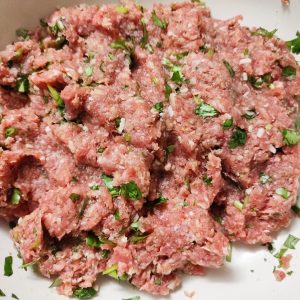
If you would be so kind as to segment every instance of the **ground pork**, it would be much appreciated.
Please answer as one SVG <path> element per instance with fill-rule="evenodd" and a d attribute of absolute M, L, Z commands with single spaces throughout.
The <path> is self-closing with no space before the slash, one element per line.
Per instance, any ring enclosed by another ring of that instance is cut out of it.
<path fill-rule="evenodd" d="M 284 42 L 265 29 L 241 27 L 241 16 L 225 21 L 213 19 L 208 8 L 196 1 L 167 5 L 157 4 L 151 9 L 146 9 L 130 0 L 118 4 L 98 6 L 82 5 L 59 9 L 41 22 L 41 26 L 31 32 L 24 31 L 16 42 L 6 47 L 0 55 L 0 217 L 17 224 L 10 233 L 25 263 L 36 263 L 44 276 L 57 278 L 58 293 L 70 295 L 92 287 L 99 273 L 127 281 L 141 289 L 156 295 L 167 295 L 181 283 L 180 272 L 202 276 L 207 268 L 220 268 L 229 252 L 231 240 L 251 244 L 272 242 L 276 232 L 289 224 L 292 216 L 291 207 L 295 204 L 300 170 L 298 125 L 294 125 L 299 108 L 296 99 L 300 94 L 300 68 Z M 284 276 L 276 270 L 275 276 L 280 281 Z M 283 263 L 288 266 L 288 256 Z"/>

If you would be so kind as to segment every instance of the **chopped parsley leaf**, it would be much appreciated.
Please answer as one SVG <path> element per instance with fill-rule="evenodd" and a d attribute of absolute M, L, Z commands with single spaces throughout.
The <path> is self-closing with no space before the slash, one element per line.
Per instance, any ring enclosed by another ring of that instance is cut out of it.
<path fill-rule="evenodd" d="M 126 41 L 119 39 L 115 41 L 110 44 L 110 47 L 114 49 L 120 49 L 128 51 L 132 51 L 131 50 L 127 44 Z"/>
<path fill-rule="evenodd" d="M 174 152 L 175 148 L 175 145 L 171 145 L 173 144 L 169 145 L 166 147 L 166 151 L 167 155 L 172 154 L 170 153 Z"/>
<path fill-rule="evenodd" d="M 12 292 L 11 296 L 14 300 L 15 299 L 19 300 L 19 298 L 13 293 Z"/>
<path fill-rule="evenodd" d="M 289 249 L 295 249 L 296 244 L 298 243 L 300 239 L 290 234 L 289 235 L 285 242 L 284 241 L 284 246 Z"/>
<path fill-rule="evenodd" d="M 102 154 L 104 152 L 104 148 L 102 148 L 101 146 L 97 149 L 97 153 Z"/>
<path fill-rule="evenodd" d="M 135 221 L 137 222 L 133 222 L 130 226 L 130 228 L 134 230 L 134 231 L 138 231 L 139 229 L 140 224 L 139 221 Z"/>
<path fill-rule="evenodd" d="M 118 221 L 120 220 L 120 213 L 118 209 L 114 214 L 115 215 L 113 215 L 115 220 Z"/>
<path fill-rule="evenodd" d="M 235 76 L 235 72 L 229 63 L 229 62 L 224 59 L 223 62 L 223 63 L 227 69 L 231 77 L 234 77 Z"/>
<path fill-rule="evenodd" d="M 224 129 L 228 129 L 232 127 L 233 125 L 233 119 L 232 117 L 228 119 L 227 119 L 223 122 L 222 126 Z"/>
<path fill-rule="evenodd" d="M 87 65 L 89 66 L 85 66 L 84 71 L 87 78 L 91 77 L 93 74 L 93 66 Z"/>
<path fill-rule="evenodd" d="M 115 8 L 115 11 L 119 13 L 126 14 L 130 11 L 129 10 L 127 7 L 121 6 L 119 6 Z"/>
<path fill-rule="evenodd" d="M 47 28 L 48 26 L 48 25 L 47 21 L 43 18 L 41 18 L 40 21 L 40 26 L 44 28 Z"/>
<path fill-rule="evenodd" d="M 57 287 L 61 285 L 63 281 L 58 277 L 52 282 L 52 284 L 48 287 L 50 288 Z"/>
<path fill-rule="evenodd" d="M 134 244 L 136 244 L 144 240 L 148 237 L 148 234 L 144 233 L 146 234 L 137 234 L 130 237 L 130 241 Z"/>
<path fill-rule="evenodd" d="M 13 271 L 12 267 L 13 261 L 13 257 L 11 256 L 7 256 L 6 258 L 5 256 L 4 269 L 4 276 L 8 276 L 8 277 L 12 275 L 13 275 Z"/>
<path fill-rule="evenodd" d="M 242 202 L 238 200 L 236 200 L 233 202 L 233 206 L 238 209 L 241 210 L 243 210 L 244 206 Z"/>
<path fill-rule="evenodd" d="M 152 20 L 155 25 L 162 29 L 166 29 L 168 24 L 166 20 L 165 19 L 161 20 L 157 15 L 155 10 L 153 10 L 152 15 Z"/>
<path fill-rule="evenodd" d="M 86 245 L 90 247 L 99 248 L 101 245 L 102 244 L 99 238 L 93 233 L 89 233 L 87 237 L 86 238 Z"/>
<path fill-rule="evenodd" d="M 263 82 L 262 78 L 258 77 L 260 78 L 256 78 L 255 76 L 248 76 L 248 80 L 252 86 L 256 89 L 260 89 L 262 86 L 264 82 Z"/>
<path fill-rule="evenodd" d="M 73 202 L 75 202 L 79 200 L 80 199 L 80 195 L 76 193 L 71 193 L 69 197 Z"/>
<path fill-rule="evenodd" d="M 293 212 L 299 216 L 300 218 L 300 207 L 296 205 L 293 205 L 291 208 Z"/>
<path fill-rule="evenodd" d="M 88 288 L 83 288 L 79 287 L 73 292 L 73 296 L 79 299 L 90 299 L 92 298 L 97 294 L 96 290 L 90 287 Z"/>
<path fill-rule="evenodd" d="M 187 56 L 189 53 L 187 50 L 186 52 L 182 52 L 175 54 L 176 58 L 179 60 L 180 60 Z"/>
<path fill-rule="evenodd" d="M 202 102 L 196 107 L 195 114 L 204 118 L 213 117 L 219 115 L 219 112 L 212 106 L 206 103 Z"/>
<path fill-rule="evenodd" d="M 104 275 L 108 275 L 114 278 L 115 279 L 119 279 L 118 272 L 118 266 L 117 264 L 113 264 L 113 265 L 104 271 L 103 272 L 102 274 Z"/>
<path fill-rule="evenodd" d="M 27 272 L 27 268 L 35 265 L 38 261 L 37 259 L 36 261 L 29 262 L 29 263 L 23 264 L 18 268 L 22 269 L 25 269 Z"/>
<path fill-rule="evenodd" d="M 244 118 L 248 120 L 255 118 L 257 115 L 256 110 L 254 109 L 250 109 L 252 110 L 247 110 L 243 115 Z"/>
<path fill-rule="evenodd" d="M 0 297 L 5 297 L 6 295 L 0 288 Z"/>
<path fill-rule="evenodd" d="M 163 111 L 163 103 L 161 102 L 154 104 L 153 107 L 157 112 L 162 113 Z"/>
<path fill-rule="evenodd" d="M 23 28 L 20 28 L 16 30 L 16 36 L 19 37 L 23 38 L 24 40 L 28 40 L 29 38 L 29 31 L 27 29 Z"/>
<path fill-rule="evenodd" d="M 247 134 L 246 130 L 239 128 L 241 127 L 236 127 L 236 128 L 233 132 L 228 143 L 228 147 L 231 149 L 234 149 L 238 147 L 239 146 L 245 145 L 247 140 Z"/>
<path fill-rule="evenodd" d="M 54 88 L 50 85 L 48 84 L 47 86 L 51 96 L 56 103 L 58 108 L 62 110 L 65 108 L 64 102 L 63 101 L 61 97 L 59 92 Z"/>
<path fill-rule="evenodd" d="M 100 189 L 99 186 L 100 185 L 95 185 L 97 184 L 90 186 L 90 188 L 92 191 L 96 191 Z"/>
<path fill-rule="evenodd" d="M 165 97 L 167 101 L 169 101 L 171 93 L 172 93 L 172 89 L 166 82 L 165 87 Z"/>
<path fill-rule="evenodd" d="M 130 182 L 122 184 L 120 190 L 120 194 L 126 198 L 126 199 L 135 200 L 139 200 L 142 198 L 142 194 L 139 188 L 135 182 L 134 181 L 130 181 Z"/>
<path fill-rule="evenodd" d="M 157 206 L 155 205 L 160 205 L 165 203 L 169 200 L 161 195 L 160 196 L 160 197 L 154 201 L 154 205 Z"/>
<path fill-rule="evenodd" d="M 120 191 L 119 187 L 115 187 L 112 185 L 113 177 L 109 176 L 105 174 L 103 174 L 102 173 L 101 178 L 105 185 L 108 189 L 112 197 L 116 197 L 120 195 Z"/>
<path fill-rule="evenodd" d="M 300 115 L 298 116 L 297 117 L 295 123 L 295 129 L 298 131 L 300 131 Z"/>
<path fill-rule="evenodd" d="M 202 178 L 203 181 L 206 185 L 211 186 L 212 184 L 212 179 L 213 181 L 212 177 L 210 177 L 206 175 L 205 174 Z"/>
<path fill-rule="evenodd" d="M 6 138 L 15 136 L 16 135 L 18 131 L 16 127 L 9 127 L 5 129 L 5 136 Z"/>
<path fill-rule="evenodd" d="M 9 191 L 10 199 L 11 204 L 16 205 L 18 205 L 20 203 L 21 199 L 21 193 L 20 189 L 16 188 L 13 188 Z"/>
<path fill-rule="evenodd" d="M 29 92 L 30 85 L 29 84 L 28 75 L 22 74 L 22 76 L 21 74 L 17 80 L 16 87 L 18 92 L 26 94 Z"/>
<path fill-rule="evenodd" d="M 273 243 L 267 243 L 263 245 L 266 246 L 267 246 L 268 251 L 271 253 L 273 253 L 275 250 Z"/>
<path fill-rule="evenodd" d="M 141 22 L 143 33 L 143 35 L 140 42 L 142 48 L 145 48 L 148 42 L 149 36 L 148 38 L 148 33 L 145 21 L 144 17 L 143 19 L 142 17 Z"/>
<path fill-rule="evenodd" d="M 262 171 L 259 175 L 259 180 L 262 185 L 263 183 L 263 185 L 268 183 L 269 181 L 270 183 L 271 177 L 263 172 Z"/>
<path fill-rule="evenodd" d="M 164 58 L 162 62 L 164 66 L 166 66 L 172 74 L 171 79 L 173 81 L 178 84 L 182 84 L 184 81 L 184 77 L 182 73 L 181 66 L 177 64 L 173 63 L 169 60 L 165 58 Z"/>
<path fill-rule="evenodd" d="M 227 262 L 231 262 L 232 258 L 232 243 L 230 240 L 228 246 L 229 246 L 228 251 L 228 255 L 226 255 L 226 258 L 225 258 Z"/>
<path fill-rule="evenodd" d="M 101 253 L 102 257 L 106 259 L 106 257 L 107 259 L 110 253 L 110 251 L 106 249 L 102 249 L 104 250 L 101 250 Z"/>
<path fill-rule="evenodd" d="M 300 54 L 300 32 L 297 32 L 296 34 L 296 38 L 292 40 L 286 42 L 287 47 L 292 51 L 292 53 L 296 54 Z"/>
<path fill-rule="evenodd" d="M 291 194 L 290 191 L 289 191 L 284 187 L 281 187 L 277 188 L 275 192 L 276 192 L 276 194 L 280 196 L 286 200 L 289 198 Z"/>
<path fill-rule="evenodd" d="M 283 129 L 282 131 L 283 141 L 285 145 L 289 146 L 296 145 L 300 140 L 300 135 L 296 131 L 287 129 Z"/>
<path fill-rule="evenodd" d="M 252 35 L 257 36 L 261 36 L 265 37 L 272 38 L 277 31 L 277 29 L 275 29 L 271 31 L 266 30 L 265 28 L 260 27 L 254 32 L 252 32 Z"/>
<path fill-rule="evenodd" d="M 295 77 L 296 75 L 296 69 L 294 67 L 290 66 L 285 66 L 287 67 L 283 67 L 282 70 L 282 76 L 287 77 Z"/>
<path fill-rule="evenodd" d="M 51 32 L 56 36 L 58 35 L 58 33 L 63 31 L 64 27 L 64 25 L 62 19 L 60 19 L 55 22 L 57 23 L 53 23 L 55 24 L 49 26 Z"/>
<path fill-rule="evenodd" d="M 139 296 L 135 296 L 130 298 L 124 299 L 121 300 L 139 300 L 142 298 Z"/>
<path fill-rule="evenodd" d="M 282 258 L 287 251 L 289 249 L 285 248 L 282 248 L 278 251 L 280 252 L 277 252 L 274 256 L 274 257 L 279 259 Z"/>
<path fill-rule="evenodd" d="M 85 198 L 82 203 L 82 204 L 79 214 L 79 215 L 80 220 L 83 216 L 88 204 L 89 200 L 88 198 Z"/>
<path fill-rule="evenodd" d="M 293 273 L 293 271 L 288 271 L 287 274 L 289 276 L 291 276 Z"/>

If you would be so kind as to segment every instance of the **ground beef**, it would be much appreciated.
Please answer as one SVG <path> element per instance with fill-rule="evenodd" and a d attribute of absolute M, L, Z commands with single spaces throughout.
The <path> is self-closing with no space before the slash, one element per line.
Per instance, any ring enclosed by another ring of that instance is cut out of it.
<path fill-rule="evenodd" d="M 167 5 L 157 4 L 150 11 L 131 1 L 124 1 L 120 4 L 97 6 L 83 5 L 59 9 L 28 34 L 25 30 L 21 38 L 0 53 L 0 216 L 8 221 L 18 221 L 11 235 L 25 263 L 35 262 L 43 275 L 59 277 L 58 292 L 70 296 L 79 288 L 91 287 L 100 272 L 129 282 L 141 289 L 157 295 L 166 295 L 180 284 L 180 271 L 195 275 L 203 275 L 206 268 L 221 267 L 230 248 L 230 241 L 240 241 L 250 244 L 271 242 L 277 231 L 289 224 L 292 216 L 291 206 L 295 204 L 300 171 L 299 138 L 295 125 L 298 109 L 296 98 L 300 96 L 300 68 L 284 42 L 261 28 L 250 28 L 240 26 L 241 16 L 225 21 L 213 19 L 208 8 L 196 1 Z M 280 281 L 283 275 L 277 272 L 276 277 Z"/>

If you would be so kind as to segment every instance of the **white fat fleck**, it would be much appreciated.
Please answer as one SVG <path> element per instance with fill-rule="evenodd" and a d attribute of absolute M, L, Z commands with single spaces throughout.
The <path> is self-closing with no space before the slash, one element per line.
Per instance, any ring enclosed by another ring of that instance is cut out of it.
<path fill-rule="evenodd" d="M 276 149 L 271 143 L 269 146 L 269 151 L 274 154 L 278 151 Z"/>
<path fill-rule="evenodd" d="M 125 128 L 125 124 L 126 122 L 125 118 L 121 118 L 119 128 L 118 126 L 117 131 L 120 135 L 122 133 Z"/>
<path fill-rule="evenodd" d="M 250 195 L 252 191 L 252 188 L 249 188 L 245 190 L 245 193 L 248 195 Z"/>
<path fill-rule="evenodd" d="M 246 98 L 250 93 L 250 91 L 248 91 L 244 93 L 243 96 L 244 97 Z"/>
<path fill-rule="evenodd" d="M 172 106 L 168 106 L 167 111 L 170 117 L 173 117 L 174 116 L 174 112 L 172 108 Z"/>
<path fill-rule="evenodd" d="M 188 92 L 188 88 L 186 87 L 182 88 L 181 89 L 181 93 L 187 93 Z"/>
<path fill-rule="evenodd" d="M 257 132 L 257 137 L 259 138 L 263 137 L 265 130 L 263 128 L 259 128 Z"/>
<path fill-rule="evenodd" d="M 252 62 L 251 58 L 246 57 L 246 58 L 241 59 L 239 62 L 240 65 L 243 65 L 248 64 Z"/>
<path fill-rule="evenodd" d="M 276 81 L 272 84 L 274 84 L 274 87 L 279 88 L 283 88 L 284 86 L 283 82 L 281 81 Z"/>
<path fill-rule="evenodd" d="M 74 141 L 69 141 L 68 143 L 68 147 L 72 153 L 75 153 L 76 148 L 73 142 Z"/>
<path fill-rule="evenodd" d="M 248 128 L 248 131 L 251 132 L 253 131 L 253 126 L 251 124 Z"/>
<path fill-rule="evenodd" d="M 31 144 L 26 144 L 26 148 L 33 148 L 33 145 Z"/>
<path fill-rule="evenodd" d="M 46 127 L 45 128 L 45 132 L 47 133 L 51 133 L 51 130 L 49 126 L 48 126 Z"/>
<path fill-rule="evenodd" d="M 246 81 L 248 80 L 248 76 L 246 72 L 243 72 L 242 74 L 242 78 L 245 82 Z"/>
<path fill-rule="evenodd" d="M 79 127 L 82 128 L 83 131 L 88 132 L 89 131 L 88 127 L 82 124 L 79 124 Z"/>
<path fill-rule="evenodd" d="M 71 259 L 76 260 L 80 259 L 82 257 L 81 253 L 77 252 L 73 252 L 72 257 L 71 255 Z"/>
<path fill-rule="evenodd" d="M 174 290 L 176 286 L 175 281 L 173 281 L 168 284 L 168 288 L 171 290 Z"/>

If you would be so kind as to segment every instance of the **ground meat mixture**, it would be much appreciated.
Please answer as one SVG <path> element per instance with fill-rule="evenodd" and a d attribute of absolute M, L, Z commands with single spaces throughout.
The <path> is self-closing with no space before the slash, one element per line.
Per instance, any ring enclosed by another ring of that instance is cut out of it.
<path fill-rule="evenodd" d="M 166 5 L 158 4 L 147 10 L 131 0 L 117 4 L 97 6 L 82 5 L 57 10 L 32 32 L 22 29 L 17 31 L 19 39 L 0 53 L 0 217 L 16 224 L 11 235 L 25 263 L 35 263 L 44 276 L 55 278 L 59 293 L 69 295 L 90 292 L 97 277 L 100 273 L 129 282 L 142 290 L 159 295 L 166 295 L 181 283 L 180 272 L 201 276 L 207 268 L 219 268 L 230 254 L 231 241 L 240 241 L 250 244 L 271 242 L 276 232 L 289 224 L 292 216 L 291 207 L 295 204 L 300 170 L 298 119 L 296 124 L 300 91 L 300 69 L 285 42 L 266 29 L 241 27 L 241 16 L 225 21 L 213 19 L 208 8 L 196 1 Z"/>

